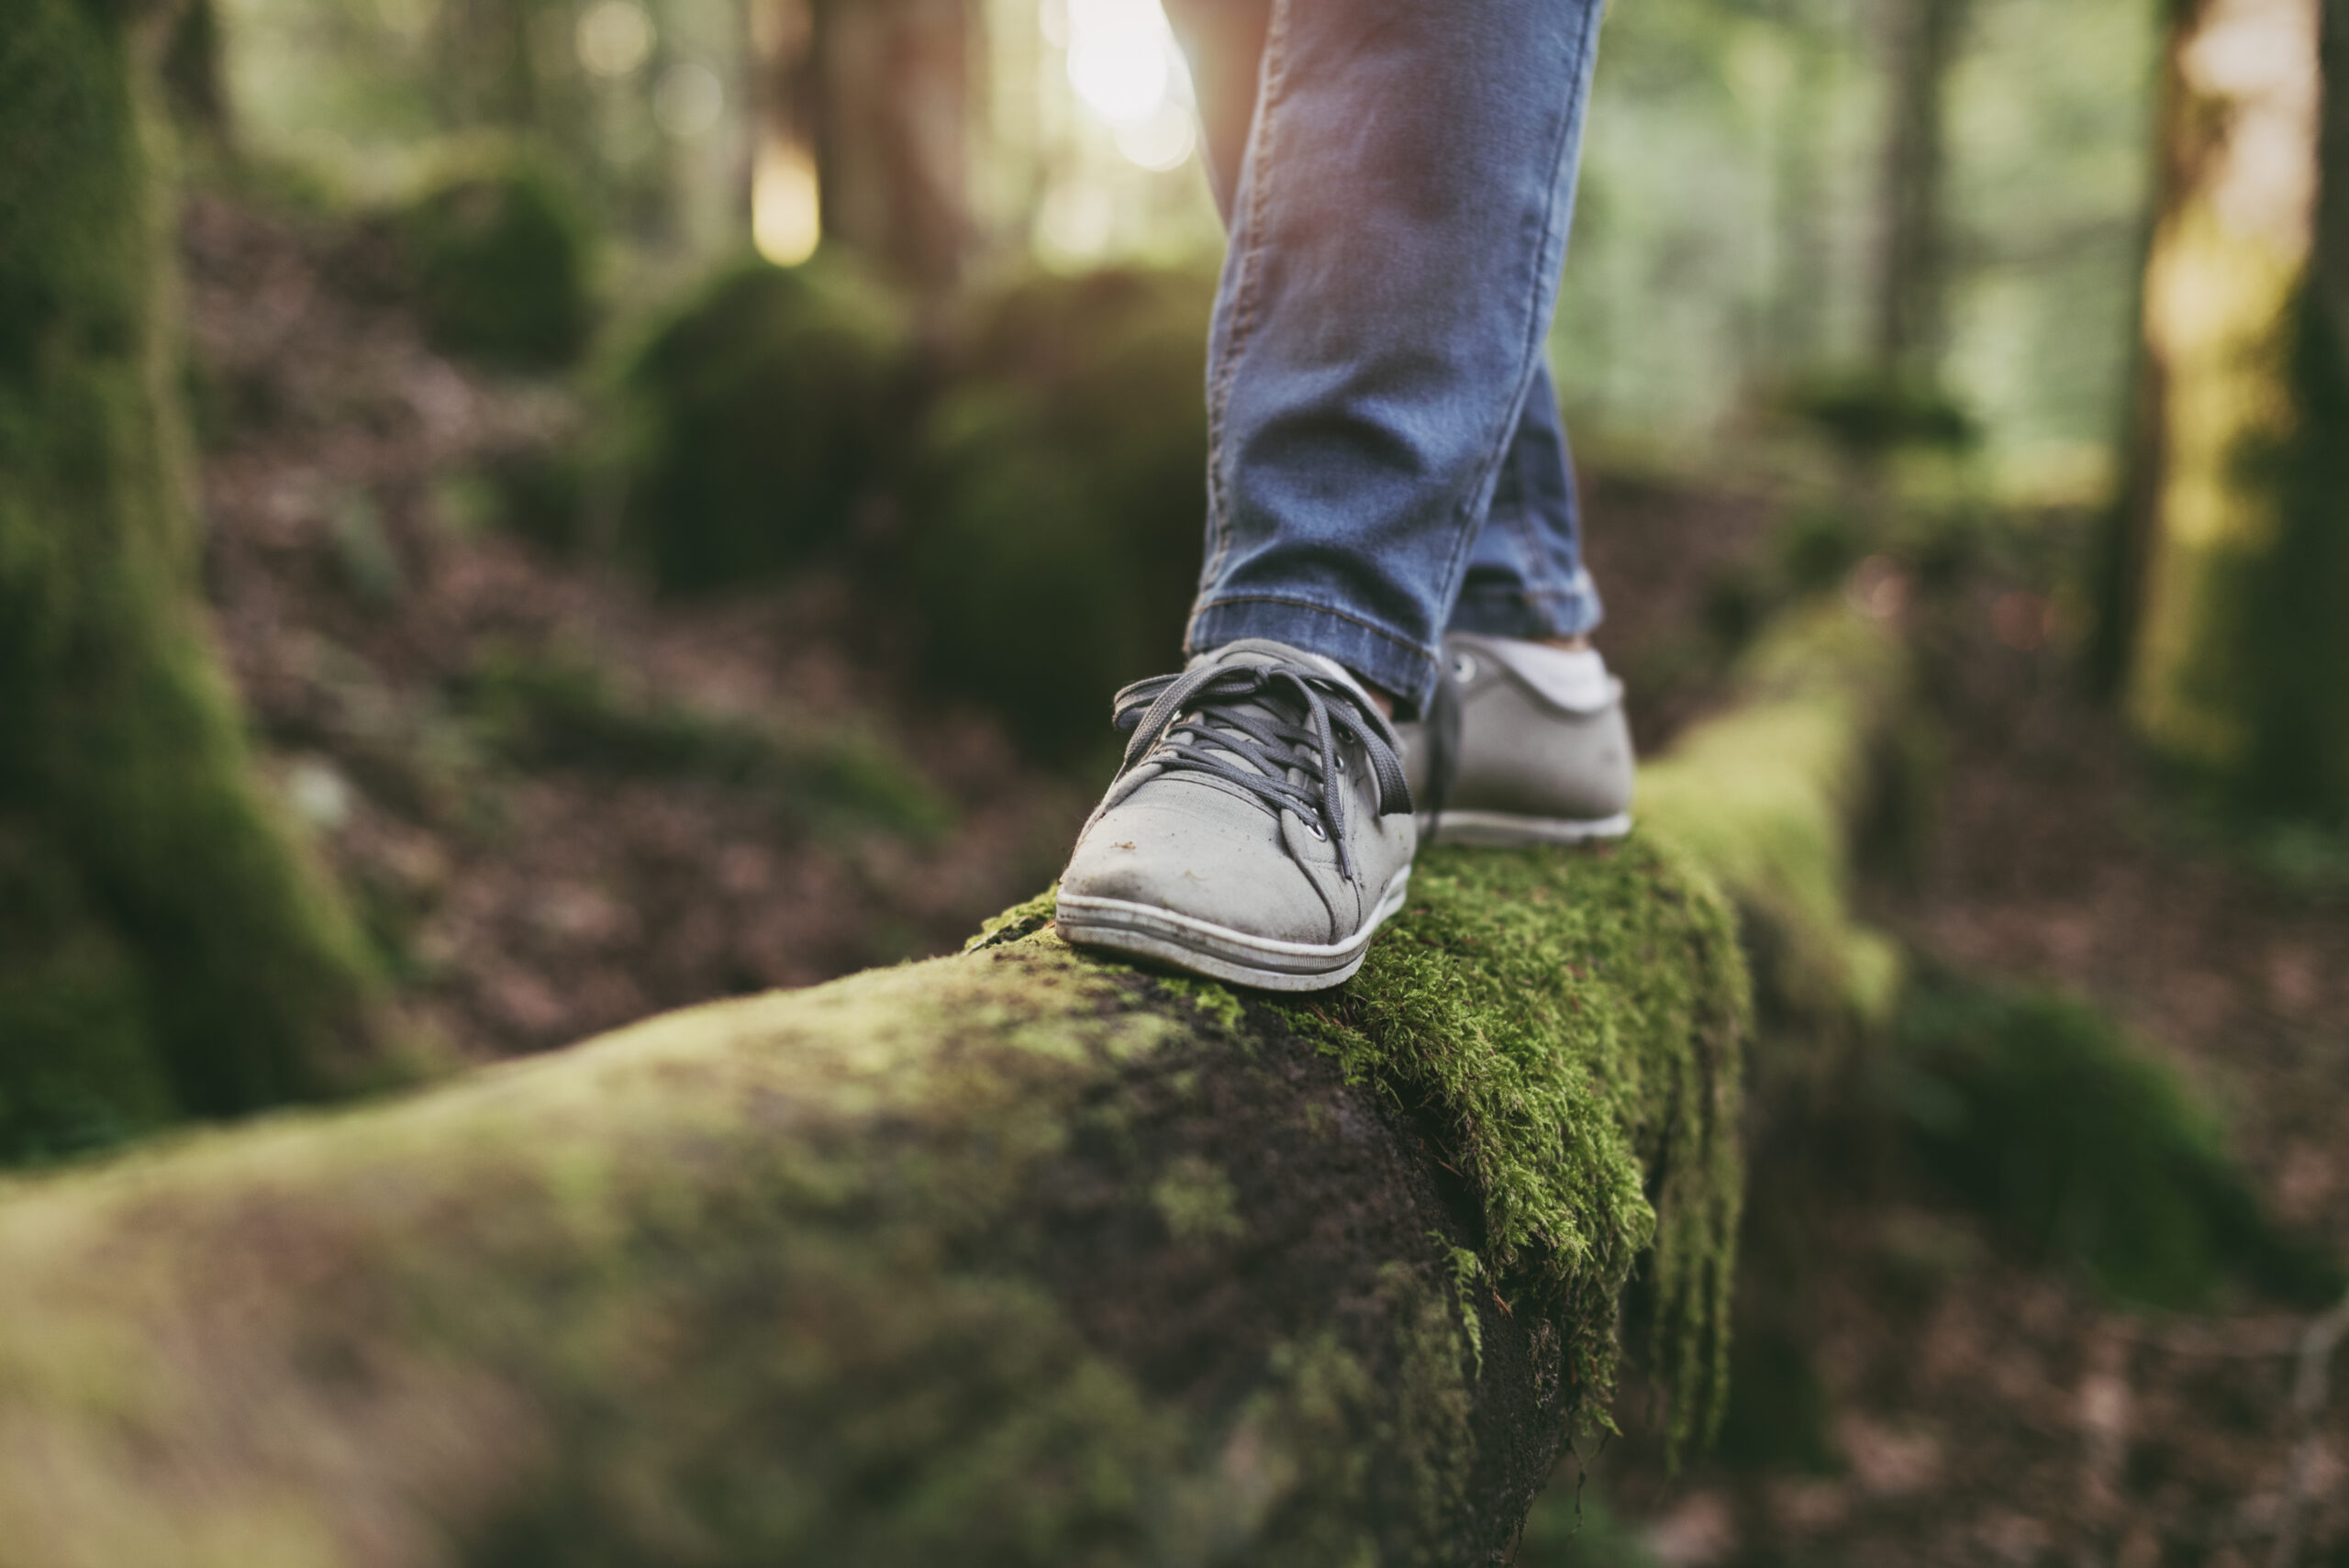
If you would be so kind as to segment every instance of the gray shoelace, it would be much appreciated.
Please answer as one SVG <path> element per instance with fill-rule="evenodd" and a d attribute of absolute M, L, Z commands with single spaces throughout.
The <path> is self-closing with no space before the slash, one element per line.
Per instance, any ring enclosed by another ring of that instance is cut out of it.
<path fill-rule="evenodd" d="M 1335 784 L 1343 763 L 1337 747 L 1341 737 L 1361 746 L 1373 771 L 1381 817 L 1412 811 L 1403 768 L 1377 719 L 1345 684 L 1311 665 L 1285 661 L 1263 664 L 1218 664 L 1137 682 L 1116 694 L 1113 720 L 1121 731 L 1131 730 L 1119 774 L 1146 761 L 1171 773 L 1196 772 L 1224 781 L 1262 800 L 1273 812 L 1292 811 L 1323 832 L 1335 848 L 1340 872 L 1351 881 L 1354 876 L 1344 821 L 1344 791 Z"/>

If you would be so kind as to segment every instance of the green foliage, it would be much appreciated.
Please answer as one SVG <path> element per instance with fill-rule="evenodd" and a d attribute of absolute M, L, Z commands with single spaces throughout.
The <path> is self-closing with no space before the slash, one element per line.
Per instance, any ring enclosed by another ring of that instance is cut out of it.
<path fill-rule="evenodd" d="M 2115 1298 L 2165 1307 L 2202 1307 L 2232 1279 L 2314 1305 L 2337 1291 L 2339 1272 L 2320 1255 L 2276 1231 L 2227 1149 L 2222 1126 L 2203 1098 L 2099 1008 L 2047 994 L 2008 995 L 1941 979 L 1918 987 L 1905 1015 L 1894 1090 L 1932 1169 L 2045 1261 L 2082 1270 Z"/>
<path fill-rule="evenodd" d="M 1205 504 L 1204 353 L 1213 280 L 1194 273 L 1135 268 L 1074 277 L 1028 276 L 973 304 L 919 456 L 907 571 L 923 625 L 926 672 L 936 686 L 993 705 L 1030 747 L 1061 755 L 1106 735 L 1109 696 L 1122 684 L 1173 666 L 1199 565 Z"/>
<path fill-rule="evenodd" d="M 640 775 L 696 777 L 768 792 L 791 815 L 820 826 L 873 826 L 925 839 L 935 837 L 951 824 L 952 807 L 896 751 L 875 738 L 853 733 L 796 734 L 775 726 L 709 714 L 625 688 L 607 669 L 583 657 L 528 652 L 496 645 L 479 661 L 464 688 L 468 709 L 489 746 L 524 767 L 575 766 Z"/>
<path fill-rule="evenodd" d="M 1944 388 L 1873 375 L 1813 377 L 1796 388 L 1787 398 L 1789 409 L 1853 457 L 1880 457 L 1907 448 L 1961 452 L 1979 443 L 1981 432 L 1977 420 Z"/>
<path fill-rule="evenodd" d="M 593 328 L 591 234 L 584 217 L 553 176 L 527 159 L 511 158 L 444 179 L 411 204 L 399 217 L 400 240 L 427 327 L 438 345 L 450 352 L 518 369 L 556 369 L 576 359 Z"/>
<path fill-rule="evenodd" d="M 874 495 L 901 415 L 896 392 L 907 343 L 907 324 L 896 305 L 838 257 L 823 256 L 787 271 L 757 261 L 728 270 L 653 331 L 625 370 L 623 393 L 630 424 L 624 543 L 661 586 L 676 593 L 716 589 L 777 575 L 846 540 L 861 503 Z"/>
<path fill-rule="evenodd" d="M 1682 463 L 1693 443 L 1734 437 L 1768 389 L 1855 358 L 1870 339 L 1879 252 L 1853 237 L 1880 232 L 1886 55 L 1870 10 L 1808 0 L 1645 0 L 1609 8 L 1598 57 L 1575 223 L 1551 347 L 1563 401 L 1586 446 L 1660 447 Z M 1941 377 L 1978 420 L 1982 458 L 2021 478 L 2106 448 L 2123 421 L 2153 136 L 2149 115 L 2162 21 L 2142 0 L 1975 0 L 1946 89 L 1949 347 Z"/>
<path fill-rule="evenodd" d="M 347 1075 L 372 1003 L 372 978 L 353 928 L 320 876 L 255 790 L 238 713 L 199 618 L 171 327 L 161 310 L 164 228 L 150 180 L 152 122 L 119 8 L 69 0 L 32 0 L 0 35 L 0 833 L 29 836 L 39 853 L 15 918 L 50 935 L 0 956 L 0 986 L 21 1026 L 6 1031 L 7 1157 L 56 1151 L 142 1127 L 172 1110 L 226 1114 L 317 1091 Z"/>

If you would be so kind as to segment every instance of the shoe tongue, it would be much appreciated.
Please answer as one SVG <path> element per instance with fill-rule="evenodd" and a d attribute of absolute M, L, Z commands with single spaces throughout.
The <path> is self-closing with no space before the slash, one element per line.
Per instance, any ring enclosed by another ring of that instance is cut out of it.
<path fill-rule="evenodd" d="M 1385 717 L 1354 674 L 1331 658 L 1268 639 L 1245 639 L 1194 656 L 1186 666 L 1189 670 L 1210 664 L 1264 664 L 1295 662 L 1308 665 L 1337 681 L 1354 693 L 1363 708 L 1375 719 Z"/>
<path fill-rule="evenodd" d="M 1192 657 L 1186 666 L 1190 670 L 1210 665 L 1265 665 L 1286 662 L 1302 663 L 1316 669 L 1359 694 L 1363 689 L 1349 671 L 1330 658 L 1267 639 L 1241 639 Z M 1265 703 L 1252 701 L 1228 704 L 1232 709 L 1262 718 L 1283 717 Z M 1229 751 L 1222 753 L 1231 762 L 1251 772 L 1264 771 L 1247 758 Z M 1375 717 L 1377 711 L 1364 695 L 1363 704 Z M 1211 734 L 1213 725 L 1204 726 Z"/>

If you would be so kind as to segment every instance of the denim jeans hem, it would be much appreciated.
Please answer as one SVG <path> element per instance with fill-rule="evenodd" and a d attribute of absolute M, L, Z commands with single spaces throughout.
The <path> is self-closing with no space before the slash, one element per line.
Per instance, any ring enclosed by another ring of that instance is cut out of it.
<path fill-rule="evenodd" d="M 1522 639 L 1583 636 L 1598 628 L 1605 616 L 1601 600 L 1586 574 L 1580 586 L 1569 591 L 1524 590 L 1507 587 L 1468 587 L 1458 597 L 1446 629 Z"/>
<path fill-rule="evenodd" d="M 1421 648 L 1406 636 L 1350 613 L 1301 600 L 1273 595 L 1223 598 L 1200 606 L 1193 615 L 1186 647 L 1193 655 L 1246 639 L 1265 638 L 1331 658 L 1363 680 L 1396 696 L 1397 719 L 1417 717 L 1432 694 L 1439 670 L 1434 651 Z"/>

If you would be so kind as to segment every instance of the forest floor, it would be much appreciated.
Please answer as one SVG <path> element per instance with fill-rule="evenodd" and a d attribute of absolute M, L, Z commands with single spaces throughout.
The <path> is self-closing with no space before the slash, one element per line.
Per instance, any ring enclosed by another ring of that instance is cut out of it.
<path fill-rule="evenodd" d="M 2287 1511 L 2298 1520 L 2299 1564 L 2349 1564 L 2349 1371 L 2334 1366 L 2335 1393 L 2311 1425 L 2295 1414 L 2294 1386 L 2309 1317 L 2244 1296 L 2196 1318 L 2116 1308 L 2087 1281 L 2021 1262 L 1979 1220 L 1932 1195 L 1864 1180 L 1809 1217 L 1809 1297 L 1832 1451 L 1809 1462 L 1742 1470 L 1714 1462 L 1668 1479 L 1638 1438 L 1589 1467 L 1597 1492 L 1644 1524 L 1646 1548 L 1664 1564 L 2110 1564 L 2117 1568 L 2265 1568 Z M 1989 984 L 2056 989 L 2107 1008 L 2222 1109 L 2235 1153 L 2276 1220 L 2349 1258 L 2349 890 L 2318 845 L 2252 847 L 2183 813 L 2131 747 L 2116 715 L 2086 697 L 2072 649 L 2050 630 L 2049 582 L 1996 567 L 1974 572 L 1940 610 L 1929 688 L 1940 758 L 1933 811 L 1906 865 L 1875 878 L 1864 902 L 1920 961 Z"/>
<path fill-rule="evenodd" d="M 1050 879 L 1100 782 L 1026 763 L 984 714 L 940 706 L 912 688 L 855 585 L 826 575 L 712 602 L 662 603 L 621 576 L 484 527 L 483 494 L 502 463 L 580 436 L 576 402 L 548 386 L 483 377 L 429 351 L 406 312 L 373 284 L 364 239 L 204 196 L 187 209 L 184 246 L 204 439 L 205 582 L 270 770 L 352 889 L 416 1018 L 465 1061 L 550 1048 L 665 1008 L 942 951 Z M 1953 1207 L 1856 1197 L 1817 1217 L 1815 1279 L 1834 1454 L 1809 1467 L 1737 1471 L 1709 1461 L 1668 1482 L 1632 1441 L 1597 1460 L 1594 1484 L 1644 1543 L 1621 1549 L 1670 1563 L 2253 1565 L 2267 1560 L 2296 1434 L 2288 1393 L 2301 1319 L 2248 1300 L 2209 1320 L 2118 1312 L 2081 1282 L 2023 1266 Z M 2349 1251 L 2349 901 L 2337 884 L 2293 887 L 2179 830 L 2110 716 L 2084 698 L 2045 607 L 2048 584 L 1988 569 L 1959 588 L 1934 695 L 1944 750 L 1937 812 L 1909 866 L 1871 889 L 1872 916 L 1925 959 L 1979 978 L 2056 985 L 2114 1010 L 2227 1107 L 2242 1158 L 2278 1218 Z M 1651 751 L 1707 702 L 1720 665 L 1706 615 L 1724 575 L 1765 552 L 1782 509 L 1766 497 L 1598 473 L 1586 483 L 1592 564 L 1611 605 L 1605 647 L 1631 685 L 1635 729 Z M 2310 1491 L 2309 1562 L 2349 1561 L 2348 1397 L 2333 1400 Z M 1599 1562 L 1598 1533 L 1551 1556 L 1530 1537 L 1525 1562 Z M 1917 1289 L 1919 1252 L 1935 1257 L 1935 1288 Z"/>

